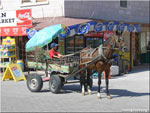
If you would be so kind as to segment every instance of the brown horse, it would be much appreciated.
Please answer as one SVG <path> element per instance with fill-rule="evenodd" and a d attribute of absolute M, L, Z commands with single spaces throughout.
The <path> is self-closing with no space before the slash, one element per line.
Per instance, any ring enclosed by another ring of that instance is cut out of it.
<path fill-rule="evenodd" d="M 90 77 L 92 74 L 92 70 L 97 70 L 98 74 L 98 93 L 97 95 L 100 100 L 101 97 L 100 92 L 101 78 L 101 74 L 104 70 L 106 74 L 106 90 L 107 98 L 111 98 L 109 91 L 109 80 L 108 78 L 110 70 L 110 67 L 112 63 L 111 60 L 112 62 L 113 53 L 115 49 L 122 49 L 123 51 L 124 44 L 123 40 L 121 36 L 122 36 L 122 32 L 120 32 L 116 31 L 113 36 L 108 38 L 102 47 L 102 45 L 94 49 L 88 48 L 84 48 L 81 53 L 80 55 L 81 59 L 81 68 L 85 67 L 89 63 L 96 59 L 98 59 L 94 63 L 88 66 L 87 71 L 87 82 L 85 79 L 85 70 L 81 71 L 81 83 L 82 95 L 85 95 L 85 88 L 87 83 L 87 89 L 89 94 L 92 94 L 90 84 Z"/>

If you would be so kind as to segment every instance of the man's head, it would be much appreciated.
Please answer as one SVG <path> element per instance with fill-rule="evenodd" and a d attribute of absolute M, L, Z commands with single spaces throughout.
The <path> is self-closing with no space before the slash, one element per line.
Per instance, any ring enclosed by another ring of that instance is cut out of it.
<path fill-rule="evenodd" d="M 51 48 L 54 48 L 52 49 L 57 50 L 58 44 L 54 43 L 51 43 Z"/>

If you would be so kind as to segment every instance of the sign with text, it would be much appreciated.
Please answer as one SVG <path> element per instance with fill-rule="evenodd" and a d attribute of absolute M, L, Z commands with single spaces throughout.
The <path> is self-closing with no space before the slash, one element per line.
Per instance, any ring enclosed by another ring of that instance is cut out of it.
<path fill-rule="evenodd" d="M 15 63 L 11 63 L 7 65 L 6 71 L 5 71 L 2 79 L 3 81 L 7 79 L 11 79 L 10 80 L 14 79 L 15 83 L 16 82 L 20 80 L 26 80 L 26 79 L 23 73 L 19 64 Z"/>
<path fill-rule="evenodd" d="M 21 10 L 9 11 L 0 11 L 0 26 L 3 27 L 17 26 L 21 26 L 32 25 L 31 13 L 31 9 L 25 9 Z"/>
<path fill-rule="evenodd" d="M 1 27 L 0 30 L 0 36 L 26 36 L 27 35 L 26 30 L 27 29 L 33 26 L 15 26 L 13 27 Z"/>

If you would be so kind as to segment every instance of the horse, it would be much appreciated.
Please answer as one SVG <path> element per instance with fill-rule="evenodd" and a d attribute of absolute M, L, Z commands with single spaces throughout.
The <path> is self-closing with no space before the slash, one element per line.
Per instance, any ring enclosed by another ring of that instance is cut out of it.
<path fill-rule="evenodd" d="M 87 86 L 87 88 L 88 94 L 92 94 L 91 87 L 90 79 L 93 70 L 97 70 L 98 74 L 98 91 L 97 96 L 99 100 L 101 97 L 100 92 L 101 78 L 101 74 L 104 70 L 105 72 L 106 90 L 106 94 L 108 99 L 112 99 L 111 98 L 109 91 L 109 78 L 110 68 L 112 64 L 112 62 L 114 50 L 117 50 L 122 49 L 120 50 L 125 51 L 124 42 L 122 36 L 123 31 L 117 31 L 110 37 L 109 37 L 103 45 L 101 45 L 94 49 L 90 48 L 85 48 L 81 50 L 80 57 L 81 57 L 80 64 L 81 62 L 80 68 L 85 68 L 83 67 L 87 66 L 87 80 L 85 80 L 85 70 L 81 71 L 81 87 L 83 97 L 85 94 L 86 84 Z M 88 66 L 87 65 L 92 62 L 94 62 Z M 96 60 L 95 61 L 95 62 L 92 61 Z"/>

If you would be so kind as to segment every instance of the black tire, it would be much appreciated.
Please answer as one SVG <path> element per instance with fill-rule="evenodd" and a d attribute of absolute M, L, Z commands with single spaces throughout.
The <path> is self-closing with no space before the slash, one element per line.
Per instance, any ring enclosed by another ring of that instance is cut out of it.
<path fill-rule="evenodd" d="M 63 77 L 59 77 L 61 78 L 61 89 L 63 87 L 65 83 L 65 79 Z"/>
<path fill-rule="evenodd" d="M 28 89 L 32 92 L 37 92 L 41 91 L 42 87 L 43 87 L 43 83 L 42 78 L 40 75 L 34 74 L 30 74 L 32 75 L 28 75 L 27 80 L 27 85 Z"/>
<path fill-rule="evenodd" d="M 60 90 L 62 85 L 61 78 L 56 74 L 52 74 L 54 75 L 51 75 L 49 82 L 49 87 L 51 92 L 56 94 L 57 92 L 58 94 Z"/>

